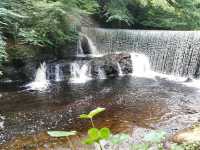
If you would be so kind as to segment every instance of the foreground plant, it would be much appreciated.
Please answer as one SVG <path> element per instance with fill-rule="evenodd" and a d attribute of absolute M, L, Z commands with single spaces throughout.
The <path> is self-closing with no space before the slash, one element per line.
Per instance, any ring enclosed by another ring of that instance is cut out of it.
<path fill-rule="evenodd" d="M 93 117 L 94 117 L 98 114 L 106 110 L 104 109 L 106 108 L 104 108 L 99 107 L 89 112 L 89 114 L 82 114 L 80 115 L 80 119 L 90 119 L 91 123 L 94 129 L 95 126 L 93 121 Z"/>
<path fill-rule="evenodd" d="M 86 140 L 84 142 L 85 144 L 89 144 L 89 145 L 97 143 L 99 146 L 101 150 L 103 150 L 103 148 L 100 142 L 102 140 L 106 140 L 110 137 L 111 133 L 109 128 L 103 128 L 99 129 L 95 128 L 92 128 L 88 130 L 88 136 Z"/>
<path fill-rule="evenodd" d="M 58 138 L 65 137 L 66 137 L 69 143 L 72 150 L 75 150 L 75 148 L 69 137 L 72 136 L 76 135 L 78 133 L 75 131 L 49 131 L 47 132 L 49 136 Z"/>

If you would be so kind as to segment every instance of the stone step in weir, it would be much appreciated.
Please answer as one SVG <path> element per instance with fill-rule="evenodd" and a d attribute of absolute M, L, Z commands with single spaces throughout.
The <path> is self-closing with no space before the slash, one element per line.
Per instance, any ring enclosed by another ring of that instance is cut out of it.
<path fill-rule="evenodd" d="M 91 58 L 83 59 L 78 58 L 78 59 L 71 62 L 60 61 L 60 63 L 56 62 L 47 64 L 47 69 L 46 73 L 47 75 L 47 79 L 53 81 L 59 81 L 76 80 L 76 77 L 80 82 L 81 78 L 83 78 L 88 80 L 89 78 L 92 79 L 103 79 L 113 77 L 118 77 L 122 72 L 124 75 L 132 73 L 132 64 L 131 55 L 127 53 L 121 53 L 117 54 L 111 54 L 100 57 L 95 57 Z"/>

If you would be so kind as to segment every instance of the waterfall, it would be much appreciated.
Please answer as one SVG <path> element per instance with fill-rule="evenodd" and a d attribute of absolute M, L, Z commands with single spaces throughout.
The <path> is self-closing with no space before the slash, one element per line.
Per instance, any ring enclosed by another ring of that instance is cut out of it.
<path fill-rule="evenodd" d="M 102 54 L 107 54 L 119 52 L 128 52 L 133 53 L 131 52 L 141 53 L 145 55 L 149 58 L 149 61 L 153 71 L 181 76 L 196 77 L 200 75 L 200 68 L 199 70 L 200 62 L 200 31 L 169 31 L 147 30 L 133 30 L 113 29 L 91 28 L 82 28 L 82 32 L 87 35 L 89 39 L 91 39 L 94 44 L 97 48 L 97 53 Z"/>
<path fill-rule="evenodd" d="M 119 74 L 119 76 L 123 76 L 123 72 L 119 63 L 117 63 Z"/>
<path fill-rule="evenodd" d="M 86 34 L 80 33 L 79 35 L 80 37 L 78 43 L 77 57 L 78 56 L 84 56 L 89 55 L 93 57 L 100 57 L 103 55 L 100 55 L 100 52 L 99 54 L 97 48 L 91 38 L 89 38 Z"/>
<path fill-rule="evenodd" d="M 136 53 L 131 53 L 131 57 L 132 63 L 133 71 L 132 75 L 134 76 L 143 77 L 152 77 L 152 72 L 150 64 L 148 57 L 142 54 Z"/>
<path fill-rule="evenodd" d="M 106 79 L 106 75 L 104 70 L 100 67 L 98 69 L 98 79 Z"/>
<path fill-rule="evenodd" d="M 42 90 L 40 91 L 47 89 L 49 84 L 49 80 L 48 82 L 46 75 L 47 67 L 45 62 L 41 64 L 39 68 L 38 68 L 36 72 L 35 79 L 34 81 L 26 85 L 26 87 L 27 87 L 31 90 Z"/>
<path fill-rule="evenodd" d="M 70 69 L 71 75 L 70 82 L 73 83 L 84 83 L 88 81 L 89 80 L 91 80 L 90 73 L 90 67 L 88 63 L 86 63 L 82 65 L 76 62 L 73 62 L 71 65 Z"/>
<path fill-rule="evenodd" d="M 77 56 L 84 56 L 84 52 L 81 44 L 82 40 L 81 42 L 81 38 L 79 38 L 77 46 Z M 81 36 L 81 35 L 82 34 L 78 35 Z"/>
<path fill-rule="evenodd" d="M 55 81 L 58 81 L 56 82 L 62 81 L 63 76 L 61 72 L 62 72 L 60 69 L 60 64 L 56 64 L 55 67 Z"/>

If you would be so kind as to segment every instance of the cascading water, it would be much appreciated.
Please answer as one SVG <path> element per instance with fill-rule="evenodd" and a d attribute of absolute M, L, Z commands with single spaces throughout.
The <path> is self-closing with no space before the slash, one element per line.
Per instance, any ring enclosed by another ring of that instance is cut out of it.
<path fill-rule="evenodd" d="M 132 75 L 136 77 L 147 77 L 153 78 L 156 76 L 160 76 L 172 80 L 184 81 L 186 77 L 198 77 L 200 74 L 200 32 L 194 31 L 156 31 L 134 30 L 117 30 L 94 28 L 82 28 L 77 50 L 77 59 L 70 63 L 70 77 L 69 81 L 73 83 L 84 83 L 91 79 L 94 76 L 99 79 L 106 79 L 108 73 L 117 72 L 119 76 L 122 76 L 129 73 L 131 69 L 128 70 L 126 65 L 131 64 L 132 66 Z M 44 89 L 48 87 L 48 79 L 51 80 L 60 81 L 64 80 L 64 76 L 68 77 L 64 75 L 59 64 L 53 64 L 52 69 L 48 69 L 44 62 L 37 71 L 35 81 L 29 84 L 30 89 Z M 121 59 L 120 53 L 130 53 L 132 64 L 128 60 L 117 61 L 111 58 L 112 56 L 118 58 L 112 54 L 119 55 L 119 59 Z M 96 69 L 95 74 L 91 74 L 91 66 Z M 94 62 L 97 56 L 106 60 L 97 59 L 97 64 Z M 108 57 L 103 56 L 110 54 L 110 59 L 108 62 Z M 110 61 L 114 60 L 115 67 Z M 79 55 L 84 56 L 84 58 L 80 58 Z M 78 59 L 84 59 L 84 61 L 80 60 Z M 93 64 L 97 65 L 95 68 Z M 107 66 L 111 64 L 114 66 Z M 108 70 L 110 68 L 114 70 Z"/>
<path fill-rule="evenodd" d="M 31 90 L 40 90 L 38 91 L 42 90 L 40 91 L 47 89 L 49 85 L 49 81 L 47 79 L 46 75 L 47 67 L 45 62 L 43 63 L 42 63 L 38 69 L 37 69 L 35 77 L 35 80 L 27 85 L 25 86 L 27 87 Z"/>
<path fill-rule="evenodd" d="M 123 72 L 119 63 L 117 63 L 119 74 L 119 76 L 123 76 Z"/>
<path fill-rule="evenodd" d="M 132 63 L 133 71 L 132 75 L 134 76 L 143 77 L 152 77 L 153 74 L 151 73 L 153 73 L 151 69 L 150 64 L 148 57 L 142 54 L 136 53 L 131 53 L 131 57 Z"/>
<path fill-rule="evenodd" d="M 60 68 L 60 64 L 56 64 L 55 67 L 55 81 L 57 81 L 58 82 L 64 80 L 62 79 L 63 77 L 62 72 Z"/>
<path fill-rule="evenodd" d="M 99 54 L 97 48 L 94 43 L 86 34 L 80 33 L 79 35 L 80 37 L 78 43 L 77 56 L 85 56 L 89 55 L 88 56 L 96 57 L 100 57 L 103 55 L 100 55 L 100 52 Z"/>
<path fill-rule="evenodd" d="M 89 80 L 91 80 L 90 73 L 90 68 L 88 63 L 82 65 L 76 62 L 73 62 L 71 65 L 70 69 L 71 75 L 70 82 L 73 83 L 84 83 L 88 81 Z"/>
<path fill-rule="evenodd" d="M 181 76 L 187 76 L 191 77 L 195 76 L 199 76 L 200 72 L 199 68 L 200 64 L 200 32 L 196 31 L 160 31 L 150 30 L 152 31 L 144 30 L 125 30 L 117 29 L 119 30 L 112 29 L 90 28 L 82 28 L 82 32 L 88 36 L 93 42 L 96 46 L 99 54 L 106 54 L 115 53 L 121 51 L 141 53 L 149 57 L 150 65 L 152 66 L 152 70 L 163 73 L 176 75 Z"/>
<path fill-rule="evenodd" d="M 100 66 L 98 69 L 98 79 L 106 79 L 106 75 L 104 71 Z"/>

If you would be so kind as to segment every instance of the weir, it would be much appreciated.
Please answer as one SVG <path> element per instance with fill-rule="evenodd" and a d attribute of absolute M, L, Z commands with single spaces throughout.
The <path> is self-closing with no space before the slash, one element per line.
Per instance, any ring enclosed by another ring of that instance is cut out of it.
<path fill-rule="evenodd" d="M 66 81 L 73 83 L 84 83 L 92 79 L 105 79 L 109 77 L 123 76 L 124 75 L 130 74 L 137 77 L 152 77 L 158 76 L 173 75 L 173 79 L 177 77 L 188 77 L 193 78 L 199 76 L 200 54 L 200 32 L 196 31 L 166 31 L 130 30 L 112 29 L 90 28 L 82 28 L 82 33 L 79 34 L 80 36 L 77 47 L 76 59 L 70 62 L 60 64 L 55 62 L 55 63 L 46 65 L 45 63 L 41 64 L 36 73 L 35 81 L 28 85 L 37 90 L 39 86 L 46 89 L 48 81 Z"/>
<path fill-rule="evenodd" d="M 141 53 L 145 55 L 149 58 L 150 64 L 153 70 L 159 72 L 167 74 L 173 74 L 179 76 L 184 76 L 195 77 L 199 76 L 200 52 L 200 32 L 196 31 L 168 31 L 146 30 L 131 30 L 113 29 L 91 28 L 82 28 L 82 32 L 88 36 L 92 40 L 94 44 L 97 48 L 97 52 L 100 54 L 107 54 L 119 52 L 132 52 Z"/>

